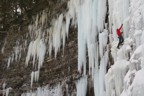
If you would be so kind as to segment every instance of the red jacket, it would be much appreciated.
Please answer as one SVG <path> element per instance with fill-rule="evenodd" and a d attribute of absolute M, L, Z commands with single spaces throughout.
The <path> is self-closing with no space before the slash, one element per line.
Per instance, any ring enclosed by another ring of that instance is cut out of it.
<path fill-rule="evenodd" d="M 120 36 L 122 35 L 121 30 L 123 25 L 120 25 L 122 26 L 118 29 L 117 30 L 117 35 Z"/>

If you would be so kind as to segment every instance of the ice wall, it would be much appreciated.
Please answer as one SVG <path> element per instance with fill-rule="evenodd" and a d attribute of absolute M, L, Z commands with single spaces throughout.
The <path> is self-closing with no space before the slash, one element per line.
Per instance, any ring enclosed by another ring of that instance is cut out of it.
<path fill-rule="evenodd" d="M 112 38 L 112 45 L 111 52 L 115 62 L 108 71 L 108 72 L 105 77 L 106 91 L 106 96 L 142 96 L 144 95 L 143 90 L 143 76 L 142 78 L 143 72 L 143 60 L 144 56 L 143 49 L 143 42 L 144 26 L 143 28 L 144 22 L 144 17 L 143 13 L 144 13 L 143 9 L 144 5 L 144 0 L 119 0 L 115 1 L 113 0 L 109 0 L 109 23 L 110 25 L 109 30 L 110 28 L 112 34 L 110 34 Z M 116 28 L 119 28 L 120 24 L 124 23 L 123 30 L 124 34 L 123 35 L 125 39 L 124 44 L 119 50 L 117 49 L 116 48 L 118 42 L 116 32 Z M 116 7 L 120 5 L 122 6 L 118 7 Z"/>
<path fill-rule="evenodd" d="M 106 72 L 106 68 L 108 61 L 107 41 L 108 39 L 108 30 L 104 29 L 106 12 L 106 0 L 80 0 L 80 2 L 78 12 L 78 52 L 78 71 L 84 75 L 88 75 L 92 76 L 93 84 L 94 88 L 94 92 L 95 96 L 104 96 L 105 94 L 105 90 L 104 77 Z M 87 95 L 77 89 L 77 96 L 85 96 Z M 88 53 L 88 63 L 87 63 L 86 59 Z M 87 69 L 86 67 L 88 64 L 89 70 L 85 70 Z M 100 69 L 99 70 L 99 65 L 100 65 Z M 100 64 L 99 63 L 100 61 Z M 81 87 L 82 89 L 82 86 Z"/>
<path fill-rule="evenodd" d="M 97 62 L 97 56 L 98 52 L 95 50 L 98 49 L 98 44 L 97 46 L 98 40 L 98 34 L 103 31 L 104 27 L 104 23 L 106 12 L 106 0 L 81 0 L 78 12 L 78 69 L 80 72 L 81 73 L 82 68 L 83 70 L 83 74 L 86 74 L 86 50 L 88 50 L 89 66 L 89 74 L 93 74 L 94 66 L 97 67 L 99 67 L 95 64 L 99 64 Z M 107 41 L 107 38 L 106 39 Z"/>
<path fill-rule="evenodd" d="M 105 81 L 106 67 L 108 63 L 108 51 L 106 51 L 102 57 L 102 58 L 100 62 L 100 69 L 95 69 L 94 78 L 94 92 L 95 96 L 106 96 L 106 95 L 105 91 L 106 93 L 105 86 Z"/>
<path fill-rule="evenodd" d="M 117 36 L 115 30 L 121 26 L 121 24 L 124 24 L 123 30 L 124 32 L 124 37 L 128 37 L 129 31 L 128 33 L 129 29 L 129 10 L 130 0 L 116 0 L 118 1 L 112 0 L 108 0 L 109 8 L 109 14 L 110 12 L 109 17 L 109 29 L 112 33 L 113 31 L 113 39 L 116 40 L 117 40 Z M 118 7 L 119 6 L 121 7 Z"/>
<path fill-rule="evenodd" d="M 46 10 L 44 10 L 36 16 L 34 22 L 28 26 L 29 31 L 30 32 L 23 37 L 29 40 L 25 40 L 22 44 L 18 39 L 12 51 L 7 58 L 7 68 L 11 68 L 10 67 L 12 63 L 17 62 L 21 60 L 22 53 L 27 53 L 25 58 L 25 64 L 27 67 L 30 63 L 32 66 L 32 72 L 30 73 L 31 77 L 31 82 L 30 86 L 32 87 L 33 83 L 38 81 L 40 72 L 40 69 L 42 66 L 46 57 L 45 56 L 52 57 L 52 52 L 53 50 L 55 59 L 62 46 L 64 53 L 64 48 L 66 40 L 69 36 L 69 29 L 70 25 L 79 30 L 78 31 L 78 70 L 82 78 L 76 81 L 77 96 L 86 96 L 88 80 L 90 78 L 93 82 L 94 92 L 95 96 L 143 96 L 143 84 L 142 80 L 144 64 L 144 55 L 143 48 L 144 36 L 144 0 L 108 0 L 109 14 L 109 25 L 107 30 L 105 26 L 105 19 L 107 8 L 106 4 L 107 0 L 70 0 L 68 3 L 68 11 L 60 14 L 55 18 L 51 19 L 51 26 L 48 26 L 47 22 L 49 18 L 48 18 Z M 62 91 L 61 84 L 53 88 L 47 87 L 42 87 L 37 89 L 37 90 L 22 94 L 22 96 L 38 96 L 42 93 L 42 96 L 63 96 Z M 123 35 L 125 40 L 123 46 L 119 49 L 116 48 L 118 41 L 116 30 L 123 23 Z M 106 68 L 109 61 L 108 57 L 110 50 L 112 55 L 114 59 L 114 65 L 111 66 L 106 74 Z M 4 48 L 5 50 L 6 42 L 1 51 L 3 54 L 5 53 Z M 107 45 L 108 41 L 108 36 L 111 44 Z M 111 49 L 108 48 L 111 47 Z"/>

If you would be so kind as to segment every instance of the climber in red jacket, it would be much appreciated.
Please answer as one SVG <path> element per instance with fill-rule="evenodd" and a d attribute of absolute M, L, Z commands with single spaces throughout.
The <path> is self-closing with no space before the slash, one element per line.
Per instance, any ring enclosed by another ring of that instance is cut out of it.
<path fill-rule="evenodd" d="M 118 39 L 119 37 L 119 42 L 117 48 L 119 49 L 120 44 L 122 44 L 124 40 L 123 36 L 122 35 L 123 31 L 122 33 L 121 30 L 123 26 L 123 23 L 120 28 L 115 31 L 117 31 Z"/>

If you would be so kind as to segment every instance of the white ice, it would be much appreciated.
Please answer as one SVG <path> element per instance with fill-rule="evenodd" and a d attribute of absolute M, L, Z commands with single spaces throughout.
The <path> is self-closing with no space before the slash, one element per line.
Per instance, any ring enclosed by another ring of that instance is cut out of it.
<path fill-rule="evenodd" d="M 49 87 L 48 85 L 44 87 L 38 87 L 37 90 L 33 91 L 29 90 L 31 91 L 21 94 L 21 96 L 63 96 L 62 88 L 63 87 L 59 84 L 56 85 L 52 87 Z"/>
<path fill-rule="evenodd" d="M 87 76 L 82 76 L 84 77 L 80 78 L 80 80 L 78 80 L 77 84 L 76 82 L 77 95 L 75 96 L 86 96 L 87 90 Z"/>

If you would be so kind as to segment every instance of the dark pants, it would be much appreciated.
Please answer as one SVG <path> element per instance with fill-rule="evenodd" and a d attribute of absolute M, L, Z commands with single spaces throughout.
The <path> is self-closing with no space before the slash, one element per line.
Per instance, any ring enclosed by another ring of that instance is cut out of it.
<path fill-rule="evenodd" d="M 119 37 L 119 42 L 117 48 L 119 48 L 119 47 L 124 41 L 124 40 L 123 36 L 119 36 L 118 39 Z"/>

